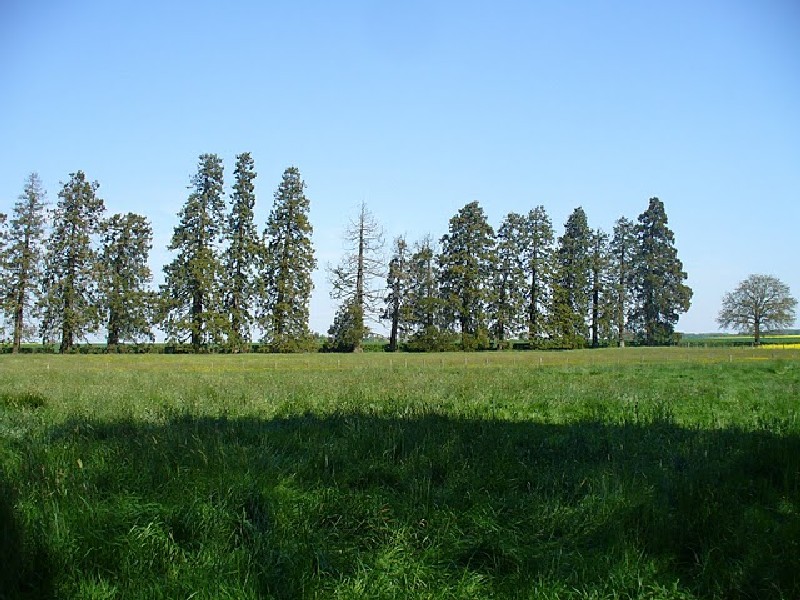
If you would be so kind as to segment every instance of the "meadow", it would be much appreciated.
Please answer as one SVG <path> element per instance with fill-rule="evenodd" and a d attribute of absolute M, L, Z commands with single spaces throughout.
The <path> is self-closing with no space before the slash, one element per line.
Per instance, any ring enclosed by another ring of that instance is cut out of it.
<path fill-rule="evenodd" d="M 0 362 L 0 599 L 32 598 L 799 598 L 800 582 L 800 349 L 764 348 L 687 348 L 423 355 L 3 355 Z"/>

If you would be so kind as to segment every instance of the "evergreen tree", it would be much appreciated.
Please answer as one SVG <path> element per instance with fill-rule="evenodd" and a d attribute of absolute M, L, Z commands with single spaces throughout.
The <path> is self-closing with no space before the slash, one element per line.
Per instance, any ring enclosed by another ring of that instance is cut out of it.
<path fill-rule="evenodd" d="M 328 331 L 330 337 L 324 346 L 324 350 L 336 352 L 354 352 L 361 348 L 362 340 L 369 332 L 364 326 L 364 316 L 354 297 L 344 301 L 338 309 L 333 322 Z"/>
<path fill-rule="evenodd" d="M 439 291 L 439 273 L 435 258 L 436 254 L 433 239 L 427 235 L 415 245 L 415 249 L 409 260 L 407 304 L 409 330 L 414 331 L 406 345 L 412 351 L 443 351 L 455 349 L 454 335 L 446 329 L 443 319 L 443 301 Z"/>
<path fill-rule="evenodd" d="M 107 332 L 107 344 L 110 350 L 123 341 L 135 342 L 143 338 L 153 340 L 151 326 L 155 301 L 155 294 L 148 289 L 152 279 L 152 274 L 147 262 L 152 243 L 152 229 L 146 218 L 137 214 L 129 213 L 124 215 L 116 214 L 101 224 L 102 241 L 99 268 L 101 274 L 100 287 L 102 311 L 105 315 Z"/>
<path fill-rule="evenodd" d="M 556 272 L 553 287 L 553 329 L 563 344 L 572 347 L 583 347 L 587 340 L 587 319 L 589 308 L 589 289 L 591 262 L 590 257 L 591 232 L 588 226 L 586 215 L 582 207 L 577 207 L 567 219 L 563 236 L 559 238 L 556 256 Z"/>
<path fill-rule="evenodd" d="M 56 331 L 60 331 L 60 352 L 67 352 L 73 349 L 76 339 L 96 331 L 99 326 L 99 316 L 97 292 L 97 252 L 93 245 L 94 239 L 99 232 L 102 216 L 105 209 L 103 200 L 97 197 L 98 182 L 88 182 L 82 170 L 70 175 L 70 179 L 61 189 L 56 207 L 52 212 L 53 231 L 48 241 L 43 281 L 44 293 L 41 299 L 43 314 L 41 326 L 43 339 L 49 339 Z"/>
<path fill-rule="evenodd" d="M 251 339 L 251 330 L 255 320 L 253 307 L 258 297 L 257 283 L 258 273 L 265 252 L 254 221 L 255 193 L 254 180 L 256 176 L 254 169 L 254 162 L 249 153 L 242 153 L 236 157 L 233 191 L 231 195 L 231 207 L 225 232 L 227 243 L 224 260 L 225 295 L 224 301 L 229 320 L 227 341 L 230 348 L 236 352 L 244 350 Z"/>
<path fill-rule="evenodd" d="M 408 305 L 408 296 L 409 268 L 407 252 L 408 248 L 406 240 L 402 235 L 395 239 L 391 258 L 389 262 L 387 281 L 388 294 L 385 299 L 386 306 L 382 318 L 390 321 L 391 326 L 390 330 L 389 351 L 394 353 L 398 348 L 398 338 L 406 333 L 408 329 L 409 314 Z"/>
<path fill-rule="evenodd" d="M 262 319 L 266 341 L 274 351 L 284 352 L 301 350 L 309 348 L 310 338 L 308 323 L 310 298 L 313 288 L 312 273 L 316 265 L 311 238 L 313 230 L 309 218 L 310 203 L 304 192 L 305 185 L 297 168 L 291 167 L 284 171 L 282 181 L 276 193 L 273 207 L 264 234 L 268 244 L 265 283 L 265 304 Z"/>
<path fill-rule="evenodd" d="M 362 202 L 357 219 L 351 221 L 345 232 L 344 237 L 347 250 L 342 262 L 336 268 L 329 268 L 333 298 L 342 301 L 339 314 L 350 316 L 346 322 L 350 324 L 356 337 L 369 330 L 365 327 L 365 320 L 375 314 L 382 295 L 380 290 L 373 282 L 384 277 L 382 253 L 383 247 L 383 231 L 374 216 L 367 210 L 366 205 Z M 361 350 L 361 337 L 353 347 L 354 352 Z"/>
<path fill-rule="evenodd" d="M 493 337 L 501 347 L 509 337 L 518 332 L 526 321 L 525 315 L 527 291 L 527 281 L 525 265 L 524 245 L 528 231 L 528 223 L 524 217 L 516 213 L 509 213 L 501 225 L 497 233 L 496 262 L 493 281 L 494 286 L 491 307 Z"/>
<path fill-rule="evenodd" d="M 164 266 L 165 282 L 161 287 L 164 300 L 164 328 L 170 339 L 183 342 L 188 338 L 196 353 L 204 343 L 221 343 L 228 328 L 228 321 L 224 311 L 220 281 L 221 268 L 218 248 L 225 228 L 225 202 L 223 198 L 223 168 L 221 160 L 215 154 L 204 154 L 199 157 L 198 172 L 192 177 L 190 188 L 192 192 L 178 215 L 180 223 L 175 227 L 168 250 L 178 251 L 177 257 L 168 265 Z"/>
<path fill-rule="evenodd" d="M 483 211 L 477 201 L 464 206 L 449 222 L 449 232 L 441 238 L 441 251 L 438 257 L 440 272 L 440 290 L 444 303 L 447 325 L 458 324 L 462 338 L 462 346 L 465 350 L 488 345 L 487 311 L 492 298 L 492 280 L 496 261 L 494 231 L 487 221 Z"/>
<path fill-rule="evenodd" d="M 614 297 L 613 320 L 616 340 L 619 347 L 625 347 L 625 333 L 632 290 L 633 277 L 637 252 L 637 243 L 635 223 L 622 216 L 615 224 L 609 251 L 609 264 L 611 283 Z"/>
<path fill-rule="evenodd" d="M 42 261 L 45 230 L 45 193 L 37 173 L 32 173 L 26 180 L 23 193 L 15 205 L 6 242 L 6 251 L 4 257 L 5 291 L 3 307 L 7 319 L 12 322 L 13 330 L 12 352 L 18 352 L 26 332 L 26 320 L 36 305 L 36 293 L 42 277 Z"/>
<path fill-rule="evenodd" d="M 608 235 L 598 230 L 591 233 L 590 264 L 591 292 L 591 346 L 595 348 L 599 347 L 601 334 L 607 340 L 610 327 L 610 314 L 607 308 L 607 298 L 608 288 L 607 284 L 608 264 Z"/>
<path fill-rule="evenodd" d="M 667 218 L 663 203 L 657 198 L 651 198 L 647 210 L 640 215 L 636 226 L 637 244 L 637 252 L 635 272 L 635 296 L 636 304 L 633 315 L 633 322 L 637 327 L 638 334 L 643 343 L 650 345 L 670 344 L 673 340 L 674 326 L 677 322 L 680 314 L 688 310 L 693 292 L 684 282 L 687 277 L 674 244 L 674 235 L 667 225 Z"/>
<path fill-rule="evenodd" d="M 540 205 L 529 212 L 527 220 L 527 230 L 523 238 L 523 254 L 524 268 L 529 281 L 525 287 L 528 295 L 528 306 L 527 315 L 528 337 L 534 343 L 543 338 L 546 331 L 547 307 L 550 301 L 550 294 L 553 271 L 553 252 L 554 234 L 551 221 L 544 207 Z"/>

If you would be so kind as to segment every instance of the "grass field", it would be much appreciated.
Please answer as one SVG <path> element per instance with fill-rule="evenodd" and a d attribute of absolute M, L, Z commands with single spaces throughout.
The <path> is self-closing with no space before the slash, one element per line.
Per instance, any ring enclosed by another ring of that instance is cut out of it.
<path fill-rule="evenodd" d="M 799 598 L 800 587 L 800 351 L 796 349 L 669 349 L 422 355 L 2 356 L 0 369 L 0 598 Z"/>

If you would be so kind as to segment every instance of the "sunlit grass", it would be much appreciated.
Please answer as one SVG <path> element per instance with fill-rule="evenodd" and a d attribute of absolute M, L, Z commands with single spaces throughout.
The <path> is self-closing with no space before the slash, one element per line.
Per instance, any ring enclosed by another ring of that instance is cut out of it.
<path fill-rule="evenodd" d="M 800 596 L 800 350 L 667 348 L 590 351 L 411 355 L 268 355 L 4 356 L 0 361 L 0 522 L 6 533 L 1 539 L 0 597 L 127 598 L 607 598 L 792 598 Z"/>

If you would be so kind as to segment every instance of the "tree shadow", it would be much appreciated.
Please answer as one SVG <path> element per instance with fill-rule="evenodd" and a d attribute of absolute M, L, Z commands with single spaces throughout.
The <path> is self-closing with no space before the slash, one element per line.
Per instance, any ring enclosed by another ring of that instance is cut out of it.
<path fill-rule="evenodd" d="M 389 419 L 360 413 L 267 420 L 165 415 L 161 423 L 72 421 L 51 430 L 46 444 L 29 453 L 32 464 L 46 465 L 25 483 L 28 503 L 55 498 L 70 535 L 68 561 L 52 546 L 51 515 L 42 503 L 37 536 L 21 527 L 5 488 L 0 505 L 5 556 L 32 556 L 13 548 L 44 548 L 28 569 L 14 559 L 1 570 L 3 579 L 45 597 L 52 591 L 52 575 L 152 597 L 216 590 L 248 590 L 253 597 L 301 598 L 313 591 L 375 597 L 400 581 L 409 597 L 423 589 L 449 589 L 452 596 L 489 593 L 502 597 L 528 596 L 543 588 L 640 596 L 665 590 L 702 596 L 775 598 L 800 596 L 800 435 L 727 429 L 713 431 L 678 427 L 663 415 L 641 424 L 594 421 L 563 425 L 450 418 L 431 414 Z"/>

